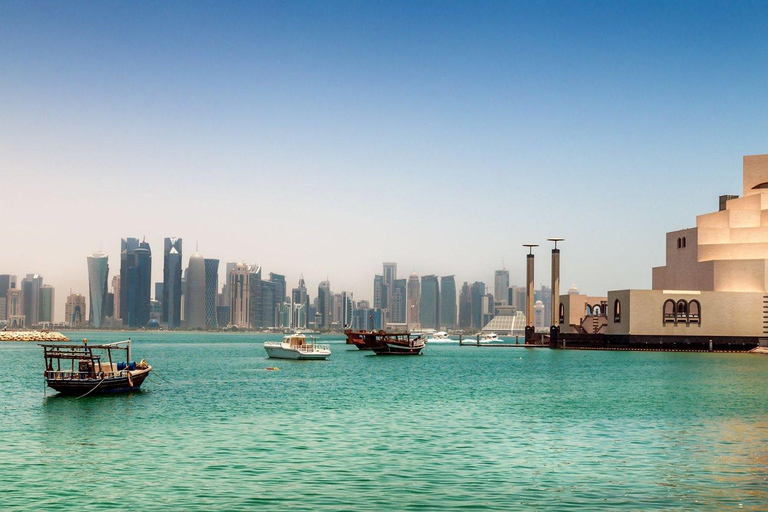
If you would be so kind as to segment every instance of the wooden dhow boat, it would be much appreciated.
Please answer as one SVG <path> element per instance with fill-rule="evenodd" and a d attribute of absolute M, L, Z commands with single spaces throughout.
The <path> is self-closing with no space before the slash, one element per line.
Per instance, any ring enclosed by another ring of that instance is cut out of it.
<path fill-rule="evenodd" d="M 361 350 L 371 350 L 378 355 L 419 355 L 421 351 L 426 345 L 426 341 L 422 334 L 418 333 L 402 332 L 390 332 L 382 330 L 374 331 L 346 330 L 347 344 L 352 344 L 356 346 Z"/>
<path fill-rule="evenodd" d="M 48 386 L 62 394 L 84 396 L 92 394 L 114 393 L 138 391 L 153 368 L 143 360 L 138 363 L 131 360 L 131 344 L 130 340 L 100 345 L 89 345 L 85 339 L 82 344 L 42 344 L 46 366 L 44 376 Z"/>

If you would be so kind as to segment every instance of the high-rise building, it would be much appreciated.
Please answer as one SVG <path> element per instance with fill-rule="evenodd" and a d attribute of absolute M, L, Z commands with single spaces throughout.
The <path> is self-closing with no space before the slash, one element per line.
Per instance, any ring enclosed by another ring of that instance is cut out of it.
<path fill-rule="evenodd" d="M 457 299 L 455 278 L 452 274 L 451 276 L 444 276 L 440 278 L 440 326 L 449 329 L 455 329 L 457 324 Z"/>
<path fill-rule="evenodd" d="M 292 290 L 292 297 L 293 312 L 292 327 L 297 328 L 307 328 L 307 318 L 309 303 L 307 291 L 304 280 L 303 275 L 301 275 L 299 281 L 298 286 Z"/>
<path fill-rule="evenodd" d="M 122 318 L 121 315 L 121 275 L 117 274 L 112 279 L 113 308 L 113 317 L 118 320 Z"/>
<path fill-rule="evenodd" d="M 420 316 L 421 329 L 438 329 L 440 326 L 440 298 L 438 277 L 434 275 L 426 275 L 421 278 Z"/>
<path fill-rule="evenodd" d="M 328 329 L 332 321 L 332 294 L 329 281 L 325 280 L 320 283 L 318 287 L 317 306 L 318 313 L 319 315 L 317 328 Z"/>
<path fill-rule="evenodd" d="M 68 296 L 65 307 L 65 324 L 71 327 L 82 327 L 86 321 L 85 310 L 86 312 L 86 297 L 80 294 L 74 293 Z"/>
<path fill-rule="evenodd" d="M 534 328 L 538 331 L 544 330 L 547 326 L 548 322 L 546 322 L 545 309 L 545 305 L 541 300 L 537 300 L 534 306 Z"/>
<path fill-rule="evenodd" d="M 215 329 L 218 325 L 217 318 L 218 288 L 218 279 L 219 259 L 206 258 L 204 261 L 205 269 L 205 325 L 206 329 Z"/>
<path fill-rule="evenodd" d="M 524 312 L 526 307 L 526 288 L 519 286 L 511 286 L 508 290 L 508 304 L 514 307 L 518 311 Z"/>
<path fill-rule="evenodd" d="M 17 277 L 14 275 L 0 275 L 0 321 L 8 321 L 8 311 L 7 294 L 9 289 L 15 289 L 17 286 Z"/>
<path fill-rule="evenodd" d="M 286 302 L 287 294 L 287 288 L 285 275 L 278 274 L 274 273 L 270 273 L 270 281 L 276 283 L 276 298 L 281 305 Z"/>
<path fill-rule="evenodd" d="M 52 324 L 54 321 L 54 315 L 55 293 L 54 287 L 50 285 L 42 285 L 39 290 L 39 323 L 44 324 Z"/>
<path fill-rule="evenodd" d="M 181 305 L 182 291 L 181 280 L 182 282 L 182 239 L 174 237 L 166 237 L 164 240 L 164 258 L 162 299 L 157 299 L 162 301 L 162 322 L 167 325 L 169 329 L 175 329 L 181 326 L 182 309 Z"/>
<path fill-rule="evenodd" d="M 109 272 L 108 257 L 104 252 L 97 252 L 87 256 L 87 264 L 89 283 L 89 295 L 90 299 L 89 314 L 90 323 L 94 328 L 98 329 L 103 327 L 106 316 L 106 304 L 108 289 L 108 276 Z"/>
<path fill-rule="evenodd" d="M 355 328 L 355 314 L 356 306 L 353 295 L 351 292 L 342 291 L 340 300 L 341 302 L 342 325 L 346 328 Z"/>
<path fill-rule="evenodd" d="M 471 327 L 479 330 L 485 325 L 483 322 L 483 298 L 485 294 L 486 287 L 484 282 L 474 282 L 471 288 L 472 316 L 472 323 Z"/>
<path fill-rule="evenodd" d="M 9 288 L 6 293 L 7 303 L 7 320 L 11 328 L 21 328 L 26 326 L 26 319 L 23 310 L 23 293 L 21 288 Z"/>
<path fill-rule="evenodd" d="M 150 318 L 151 282 L 151 247 L 146 241 L 139 242 L 134 238 L 121 239 L 121 268 L 120 301 L 121 315 L 124 325 L 130 327 L 145 327 Z"/>
<path fill-rule="evenodd" d="M 397 278 L 397 263 L 393 262 L 383 262 L 383 275 L 384 285 L 386 286 L 387 298 L 387 321 L 391 322 L 395 321 L 391 318 L 392 310 L 392 305 L 394 290 L 394 283 Z"/>
<path fill-rule="evenodd" d="M 468 283 L 464 282 L 461 289 L 459 300 L 459 325 L 461 329 L 470 329 L 472 326 L 472 298 L 471 289 Z"/>
<path fill-rule="evenodd" d="M 407 321 L 407 279 L 395 279 L 392 286 L 389 320 L 392 323 L 405 324 Z"/>
<path fill-rule="evenodd" d="M 341 327 L 345 327 L 342 322 L 343 318 L 343 313 L 342 294 L 338 293 L 333 295 L 333 305 L 332 303 L 333 318 L 332 323 L 336 324 Z"/>
<path fill-rule="evenodd" d="M 496 270 L 494 276 L 494 292 L 495 300 L 499 302 L 503 305 L 506 305 L 508 300 L 508 295 L 507 291 L 509 288 L 509 271 L 505 269 L 500 270 Z"/>
<path fill-rule="evenodd" d="M 419 276 L 414 272 L 409 276 L 407 284 L 407 322 L 409 326 L 417 326 L 420 322 L 420 283 Z"/>
<path fill-rule="evenodd" d="M 481 323 L 482 325 L 481 330 L 486 325 L 494 318 L 495 314 L 495 301 L 493 295 L 489 293 L 486 294 L 481 297 Z"/>
<path fill-rule="evenodd" d="M 374 285 L 373 304 L 374 309 L 387 309 L 389 305 L 388 302 L 389 295 L 387 286 L 382 275 L 375 275 L 374 281 Z"/>
<path fill-rule="evenodd" d="M 224 299 L 224 303 L 221 305 L 230 306 L 232 305 L 229 302 L 231 295 L 229 288 L 229 276 L 237 264 L 236 262 L 227 262 L 225 266 L 225 276 L 224 283 L 222 288 L 222 292 Z"/>
<path fill-rule="evenodd" d="M 23 309 L 25 317 L 26 326 L 31 327 L 37 325 L 40 321 L 39 313 L 40 293 L 39 295 L 40 288 L 43 284 L 43 277 L 37 274 L 27 274 L 21 283 L 22 294 L 23 298 Z"/>
<path fill-rule="evenodd" d="M 204 329 L 206 324 L 205 319 L 206 282 L 205 261 L 202 255 L 196 251 L 189 259 L 185 302 L 186 312 L 185 316 L 187 329 L 192 330 Z"/>
<path fill-rule="evenodd" d="M 251 311 L 250 303 L 251 299 L 251 292 L 250 290 L 252 279 L 256 272 L 256 268 L 241 262 L 234 267 L 228 277 L 228 287 L 230 294 L 230 325 L 243 329 L 249 329 L 251 325 L 250 315 Z"/>

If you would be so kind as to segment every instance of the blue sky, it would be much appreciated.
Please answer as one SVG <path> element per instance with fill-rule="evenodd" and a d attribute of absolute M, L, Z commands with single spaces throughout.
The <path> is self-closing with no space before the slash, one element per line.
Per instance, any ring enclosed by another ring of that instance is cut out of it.
<path fill-rule="evenodd" d="M 651 267 L 664 264 L 664 232 L 695 225 L 695 215 L 716 210 L 718 194 L 741 192 L 741 156 L 768 152 L 767 3 L 763 2 L 0 2 L 0 171 L 5 220 L 0 226 L 3 248 L 0 273 L 38 272 L 57 288 L 60 317 L 68 289 L 86 294 L 85 255 L 101 247 L 111 256 L 111 274 L 119 270 L 119 237 L 146 236 L 154 250 L 155 280 L 160 280 L 163 236 L 183 236 L 186 260 L 198 242 L 202 255 L 227 261 L 244 260 L 297 280 L 302 271 L 311 288 L 328 275 L 335 291 L 352 290 L 357 298 L 371 298 L 373 276 L 385 261 L 398 261 L 400 274 L 455 274 L 458 280 L 490 282 L 503 257 L 515 284 L 524 280 L 524 244 L 563 235 L 563 280 L 596 295 L 611 289 L 650 287 Z M 549 281 L 547 252 L 540 249 L 537 282 Z"/>

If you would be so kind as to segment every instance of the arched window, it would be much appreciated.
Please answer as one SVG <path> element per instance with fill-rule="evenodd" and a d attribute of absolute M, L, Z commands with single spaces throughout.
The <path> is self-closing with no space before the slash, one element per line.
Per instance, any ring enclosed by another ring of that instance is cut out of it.
<path fill-rule="evenodd" d="M 686 301 L 681 299 L 677 301 L 676 306 L 676 312 L 675 316 L 677 321 L 687 321 L 688 311 L 688 305 Z"/>
<path fill-rule="evenodd" d="M 682 239 L 679 237 L 678 236 L 677 243 L 677 247 L 679 250 L 682 246 Z"/>
<path fill-rule="evenodd" d="M 689 301 L 688 308 L 688 317 L 690 322 L 693 323 L 700 324 L 701 320 L 701 306 L 698 300 L 694 300 Z"/>
<path fill-rule="evenodd" d="M 682 247 L 685 248 L 686 246 L 686 237 L 683 237 L 682 240 Z"/>
<path fill-rule="evenodd" d="M 602 314 L 602 310 L 600 305 L 594 305 L 592 309 L 593 315 L 594 316 L 601 316 Z"/>
<path fill-rule="evenodd" d="M 587 317 L 592 316 L 592 307 L 588 304 L 586 304 L 585 307 L 585 316 Z"/>
<path fill-rule="evenodd" d="M 663 316 L 664 322 L 675 322 L 675 301 L 671 299 L 667 299 L 664 303 L 663 308 Z"/>
<path fill-rule="evenodd" d="M 621 306 L 620 302 L 617 298 L 614 302 L 614 323 L 620 323 L 621 321 Z"/>
<path fill-rule="evenodd" d="M 559 324 L 563 324 L 564 322 L 565 311 L 564 304 L 562 303 L 560 303 L 559 308 Z"/>

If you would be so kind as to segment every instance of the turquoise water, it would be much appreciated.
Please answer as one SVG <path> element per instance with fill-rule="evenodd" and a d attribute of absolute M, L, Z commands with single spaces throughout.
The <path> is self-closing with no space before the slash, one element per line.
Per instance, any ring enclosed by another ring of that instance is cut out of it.
<path fill-rule="evenodd" d="M 379 357 L 332 342 L 333 355 L 327 362 L 269 361 L 260 343 L 275 336 L 230 334 L 131 333 L 135 359 L 145 358 L 158 372 L 140 393 L 72 399 L 44 391 L 42 350 L 35 344 L 1 344 L 0 386 L 0 507 L 4 510 L 274 510 L 676 510 L 768 510 L 768 357 L 738 354 L 571 351 L 431 345 L 421 357 Z M 91 343 L 121 340 L 125 333 L 88 333 Z"/>

